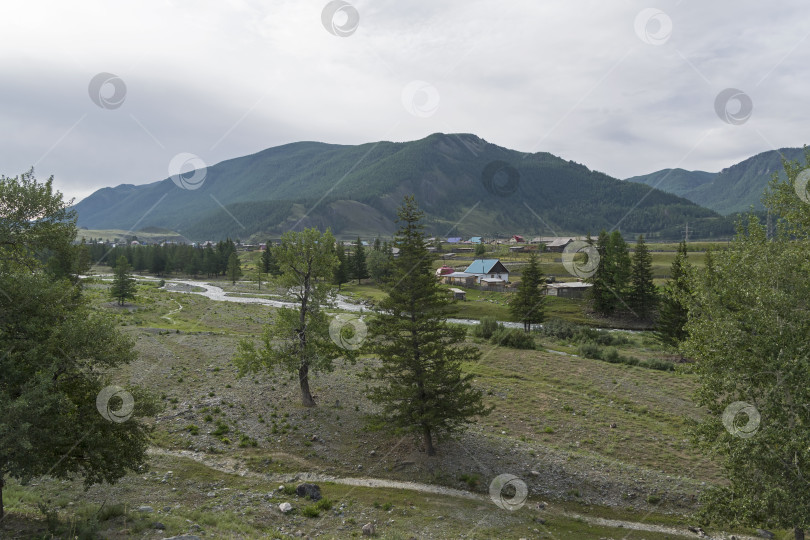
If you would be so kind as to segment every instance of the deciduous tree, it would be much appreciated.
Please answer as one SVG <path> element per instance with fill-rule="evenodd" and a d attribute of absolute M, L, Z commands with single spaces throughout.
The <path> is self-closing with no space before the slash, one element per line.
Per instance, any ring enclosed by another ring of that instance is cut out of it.
<path fill-rule="evenodd" d="M 295 309 L 284 307 L 277 310 L 271 323 L 264 331 L 260 349 L 249 339 L 241 340 L 234 360 L 242 375 L 262 369 L 272 370 L 279 367 L 298 374 L 302 405 L 309 407 L 316 405 L 311 392 L 309 382 L 310 372 L 332 371 L 334 360 L 342 356 L 350 360 L 354 360 L 353 351 L 342 349 L 330 337 L 328 316 L 323 310 L 333 293 L 332 279 L 337 261 L 334 246 L 335 240 L 331 232 L 322 233 L 313 228 L 300 232 L 291 231 L 284 234 L 279 245 L 272 247 L 281 272 L 280 282 L 290 298 L 296 305 Z"/>

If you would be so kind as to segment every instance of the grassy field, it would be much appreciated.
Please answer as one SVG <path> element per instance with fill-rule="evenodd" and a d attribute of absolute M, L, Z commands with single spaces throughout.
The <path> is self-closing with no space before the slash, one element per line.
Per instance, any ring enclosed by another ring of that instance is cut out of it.
<path fill-rule="evenodd" d="M 134 338 L 139 360 L 111 375 L 114 381 L 144 385 L 164 403 L 164 411 L 155 419 L 155 452 L 149 470 L 129 475 L 116 485 L 98 485 L 84 492 L 79 481 L 62 482 L 44 478 L 25 486 L 11 482 L 4 495 L 16 529 L 83 537 L 82 529 L 94 528 L 107 538 L 161 538 L 184 533 L 233 538 L 283 538 L 297 533 L 335 538 L 358 536 L 364 523 L 375 522 L 379 538 L 593 538 L 626 536 L 628 529 L 596 524 L 594 517 L 641 522 L 648 525 L 685 527 L 704 483 L 719 482 L 717 466 L 691 447 L 685 428 L 703 413 L 690 401 L 697 381 L 689 373 L 657 371 L 574 356 L 576 343 L 537 336 L 538 350 L 516 350 L 473 340 L 482 351 L 481 361 L 464 366 L 495 410 L 457 438 L 439 441 L 439 455 L 428 459 L 415 439 L 366 429 L 366 414 L 375 408 L 364 397 L 365 384 L 357 375 L 372 358 L 312 376 L 312 389 L 320 406 L 310 409 L 299 406 L 297 380 L 287 372 L 261 373 L 239 378 L 231 360 L 238 340 L 258 335 L 273 311 L 265 306 L 213 301 L 198 295 L 172 293 L 141 282 L 135 303 L 119 308 L 107 298 L 107 282 L 88 282 L 86 292 L 95 306 L 114 315 L 122 331 Z M 529 499 L 514 513 L 497 507 L 487 496 L 491 479 L 506 472 L 526 483 Z M 351 487 L 342 480 L 361 477 L 413 482 L 470 492 L 463 496 L 452 493 L 442 495 L 390 487 Z M 320 508 L 278 486 L 295 486 L 305 473 L 322 475 L 318 483 L 331 503 Z M 620 348 L 623 354 L 652 359 L 665 355 L 646 334 L 633 334 Z M 345 293 L 378 300 L 381 292 L 372 285 L 344 285 Z M 502 295 L 498 303 L 467 301 L 468 309 L 503 314 Z M 672 533 L 643 531 L 634 538 L 673 538 Z M 287 516 L 277 510 L 279 502 L 291 502 L 296 510 Z M 240 282 L 229 289 L 249 294 L 254 284 Z"/>

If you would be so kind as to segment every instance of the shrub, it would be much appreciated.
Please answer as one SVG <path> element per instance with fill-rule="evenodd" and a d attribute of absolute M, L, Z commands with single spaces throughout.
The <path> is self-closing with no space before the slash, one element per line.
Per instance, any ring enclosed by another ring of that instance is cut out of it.
<path fill-rule="evenodd" d="M 645 362 L 645 367 L 656 370 L 665 371 L 674 371 L 675 366 L 674 363 L 668 361 L 657 359 L 650 359 Z"/>
<path fill-rule="evenodd" d="M 465 474 L 467 473 L 459 475 L 459 480 L 466 483 L 469 489 L 471 490 L 476 488 L 480 481 L 480 478 L 478 474 Z"/>
<path fill-rule="evenodd" d="M 317 508 L 323 511 L 327 511 L 331 509 L 333 507 L 333 503 L 330 499 L 326 498 L 321 498 L 315 505 Z"/>
<path fill-rule="evenodd" d="M 228 425 L 221 421 L 220 421 L 218 422 L 217 423 L 216 428 L 212 433 L 213 436 L 218 437 L 223 435 L 229 432 L 230 431 Z"/>
<path fill-rule="evenodd" d="M 579 355 L 587 358 L 596 359 L 601 359 L 601 352 L 599 346 L 592 342 L 584 342 L 578 347 L 578 351 Z"/>
<path fill-rule="evenodd" d="M 577 325 L 561 319 L 554 318 L 544 322 L 540 331 L 544 335 L 555 338 L 568 340 L 574 337 L 579 327 Z"/>
<path fill-rule="evenodd" d="M 534 339 L 531 334 L 515 328 L 505 328 L 501 326 L 498 330 L 493 333 L 489 341 L 494 344 L 519 349 L 535 349 L 535 344 Z"/>
<path fill-rule="evenodd" d="M 495 332 L 504 327 L 493 317 L 483 317 L 481 320 L 479 325 L 474 326 L 472 332 L 474 337 L 477 337 L 485 339 L 490 339 Z"/>
<path fill-rule="evenodd" d="M 611 363 L 620 363 L 627 358 L 626 357 L 622 357 L 615 348 L 610 348 L 604 349 L 604 351 L 601 355 L 601 360 Z"/>
<path fill-rule="evenodd" d="M 305 507 L 301 510 L 301 514 L 306 517 L 312 518 L 316 518 L 320 516 L 320 509 L 315 505 L 310 505 Z"/>

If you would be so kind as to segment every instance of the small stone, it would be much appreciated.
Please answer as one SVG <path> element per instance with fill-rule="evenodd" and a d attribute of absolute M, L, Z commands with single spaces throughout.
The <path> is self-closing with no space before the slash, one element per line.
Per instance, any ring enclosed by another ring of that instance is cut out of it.
<path fill-rule="evenodd" d="M 361 530 L 363 536 L 374 536 L 376 533 L 376 528 L 374 524 L 370 522 L 363 526 Z"/>
<path fill-rule="evenodd" d="M 152 507 L 147 505 L 143 505 L 145 506 L 139 506 L 137 509 L 138 512 L 147 513 L 151 513 L 154 511 Z"/>
<path fill-rule="evenodd" d="M 165 526 L 163 523 L 159 522 L 155 522 L 153 525 L 153 528 L 159 530 L 165 530 Z"/>
<path fill-rule="evenodd" d="M 162 510 L 167 513 L 170 512 L 171 512 L 172 508 L 171 506 L 164 506 Z"/>
<path fill-rule="evenodd" d="M 289 502 L 283 502 L 285 503 L 280 503 L 278 507 L 281 512 L 286 514 L 287 513 L 291 511 L 293 507 L 292 506 Z"/>
<path fill-rule="evenodd" d="M 212 491 L 213 492 L 209 492 L 208 491 L 207 496 L 211 498 L 216 496 L 216 493 Z"/>

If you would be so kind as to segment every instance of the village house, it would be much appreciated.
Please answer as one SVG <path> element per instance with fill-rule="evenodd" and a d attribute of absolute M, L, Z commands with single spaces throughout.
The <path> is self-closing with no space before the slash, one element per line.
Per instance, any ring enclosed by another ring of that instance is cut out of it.
<path fill-rule="evenodd" d="M 562 253 L 567 245 L 576 239 L 572 237 L 536 237 L 532 239 L 532 244 L 545 244 L 545 251 Z"/>
<path fill-rule="evenodd" d="M 547 295 L 569 298 L 583 298 L 588 289 L 592 287 L 592 284 L 579 281 L 577 282 L 565 282 L 551 283 L 547 285 L 545 291 Z"/>
<path fill-rule="evenodd" d="M 464 273 L 475 276 L 477 283 L 486 285 L 503 284 L 508 283 L 509 272 L 499 259 L 478 259 L 468 266 Z"/>

